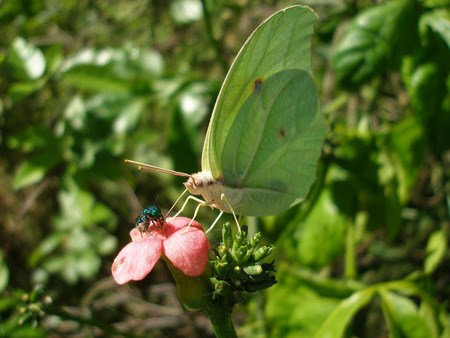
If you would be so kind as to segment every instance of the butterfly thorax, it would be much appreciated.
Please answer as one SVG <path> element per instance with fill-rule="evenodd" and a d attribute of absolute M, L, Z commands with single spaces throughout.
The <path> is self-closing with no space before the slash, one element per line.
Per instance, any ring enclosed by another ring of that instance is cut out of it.
<path fill-rule="evenodd" d="M 222 205 L 222 201 L 221 196 L 224 192 L 226 186 L 224 181 L 220 179 L 215 179 L 210 171 L 202 171 L 191 175 L 188 180 L 184 184 L 185 186 L 191 194 L 196 195 L 202 195 L 205 200 L 213 205 L 217 209 L 223 210 Z M 223 211 L 229 212 L 227 209 Z"/>

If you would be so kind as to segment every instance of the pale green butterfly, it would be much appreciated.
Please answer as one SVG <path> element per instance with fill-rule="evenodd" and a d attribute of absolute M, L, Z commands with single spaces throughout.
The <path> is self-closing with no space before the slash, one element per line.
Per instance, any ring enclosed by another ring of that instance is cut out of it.
<path fill-rule="evenodd" d="M 204 144 L 202 156 L 202 171 L 191 175 L 131 161 L 126 162 L 141 165 L 139 169 L 189 177 L 184 185 L 192 195 L 202 195 L 206 202 L 190 197 L 222 211 L 218 219 L 224 211 L 246 216 L 265 216 L 279 214 L 304 199 L 314 181 L 317 162 L 328 126 L 320 110 L 317 89 L 313 79 L 310 58 L 310 42 L 317 17 L 311 9 L 305 6 L 293 6 L 277 12 L 260 25 L 252 34 L 238 53 L 224 81 L 214 108 Z"/>

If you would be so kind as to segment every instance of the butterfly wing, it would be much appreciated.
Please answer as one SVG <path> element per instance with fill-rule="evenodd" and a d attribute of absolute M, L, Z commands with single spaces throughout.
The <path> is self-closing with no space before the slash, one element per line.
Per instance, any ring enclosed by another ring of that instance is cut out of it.
<path fill-rule="evenodd" d="M 221 161 L 223 168 L 224 180 L 229 188 L 225 194 L 230 197 L 233 207 L 237 213 L 250 216 L 258 216 L 278 214 L 304 199 L 314 181 L 317 162 L 328 126 L 320 110 L 317 89 L 313 79 L 306 71 L 292 69 L 279 72 L 262 82 L 258 78 L 256 88 L 238 112 L 231 126 L 223 147 Z"/>
<path fill-rule="evenodd" d="M 263 81 L 272 75 L 286 69 L 302 69 L 311 75 L 310 44 L 314 25 L 317 20 L 317 15 L 307 6 L 292 6 L 276 13 L 260 25 L 252 34 L 241 49 L 233 63 L 225 79 L 214 108 L 204 144 L 202 158 L 202 170 L 210 171 L 215 179 L 223 178 L 223 152 L 226 140 L 235 119 L 242 106 L 254 90 L 255 80 Z M 233 185 L 235 182 L 226 182 Z"/>

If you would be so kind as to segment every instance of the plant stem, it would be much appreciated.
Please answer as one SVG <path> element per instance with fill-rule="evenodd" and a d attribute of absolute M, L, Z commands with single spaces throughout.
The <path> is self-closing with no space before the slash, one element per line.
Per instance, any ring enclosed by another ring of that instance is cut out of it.
<path fill-rule="evenodd" d="M 218 338 L 237 338 L 236 329 L 235 331 L 234 325 L 231 318 L 231 313 L 227 311 L 219 310 L 216 308 L 211 306 L 211 307 L 203 309 L 208 316 L 211 322 L 213 330 Z"/>
<path fill-rule="evenodd" d="M 345 264 L 345 279 L 354 279 L 356 276 L 356 265 L 355 242 L 355 231 L 354 227 L 355 227 L 354 223 L 350 219 L 348 222 L 346 240 Z"/>
<path fill-rule="evenodd" d="M 206 30 L 208 37 L 215 52 L 217 61 L 219 62 L 225 74 L 228 70 L 228 65 L 226 61 L 224 59 L 222 55 L 218 40 L 214 38 L 212 31 L 212 26 L 206 0 L 201 0 L 203 12 L 203 17 L 205 22 Z"/>

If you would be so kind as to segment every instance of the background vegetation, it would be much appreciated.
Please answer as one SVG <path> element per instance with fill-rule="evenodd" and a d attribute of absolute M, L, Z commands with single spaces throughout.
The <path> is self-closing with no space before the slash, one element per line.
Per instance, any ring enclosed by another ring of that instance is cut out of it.
<path fill-rule="evenodd" d="M 128 233 L 141 209 L 155 202 L 166 211 L 183 189 L 180 179 L 159 174 L 142 173 L 122 161 L 127 158 L 190 173 L 198 171 L 202 144 L 214 101 L 230 63 L 252 30 L 274 11 L 298 2 L 291 1 L 209 0 L 146 1 L 54 0 L 4 1 L 0 2 L 0 245 L 0 336 L 16 337 L 141 335 L 183 337 L 212 335 L 204 314 L 187 312 L 179 303 L 167 268 L 160 263 L 146 281 L 118 287 L 110 276 L 110 264 L 121 247 L 129 241 Z M 277 245 L 276 260 L 278 283 L 265 293 L 249 296 L 246 304 L 236 310 L 240 336 L 311 337 L 363 336 L 368 337 L 450 337 L 450 259 L 447 249 L 450 220 L 450 93 L 450 17 L 448 0 L 330 1 L 306 1 L 319 15 L 312 58 L 324 113 L 331 124 L 315 182 L 307 201 L 279 216 L 245 220 L 253 231 L 262 231 L 265 242 Z M 198 218 L 207 228 L 218 212 L 204 209 Z"/>

